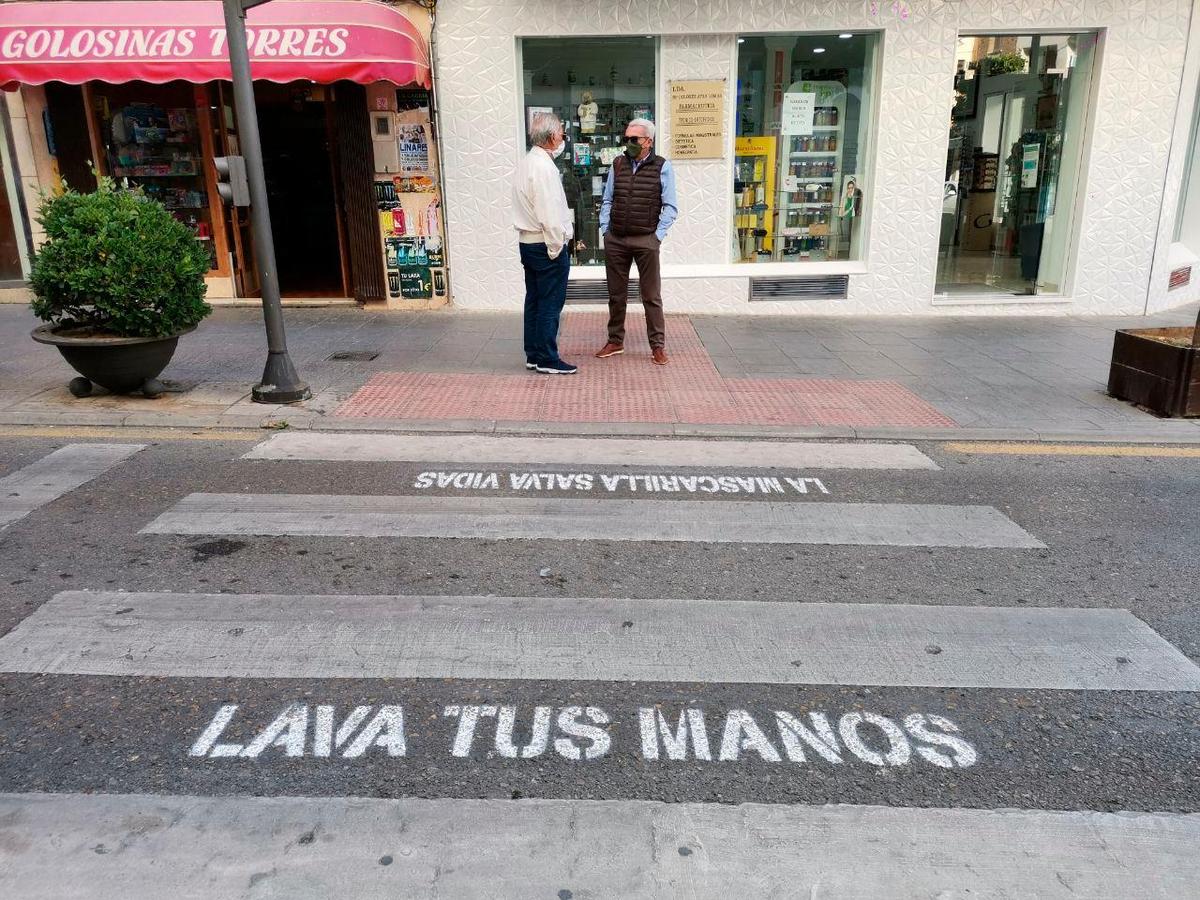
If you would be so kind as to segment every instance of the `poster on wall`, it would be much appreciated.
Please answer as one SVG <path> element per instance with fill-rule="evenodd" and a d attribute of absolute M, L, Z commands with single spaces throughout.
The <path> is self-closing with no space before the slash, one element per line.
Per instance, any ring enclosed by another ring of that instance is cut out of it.
<path fill-rule="evenodd" d="M 789 92 L 784 95 L 782 104 L 781 121 L 781 133 L 785 135 L 809 135 L 813 134 L 816 102 L 816 94 L 808 92 Z"/>
<path fill-rule="evenodd" d="M 430 268 L 426 266 L 414 266 L 399 269 L 400 291 L 402 297 L 409 300 L 428 299 L 433 296 L 433 276 Z"/>
<path fill-rule="evenodd" d="M 724 156 L 723 128 L 726 84 L 724 80 L 707 80 L 703 81 L 671 81 L 670 86 L 670 154 L 672 159 L 715 159 Z"/>
<path fill-rule="evenodd" d="M 856 218 L 861 216 L 863 194 L 859 180 L 857 175 L 848 173 L 844 176 L 842 189 L 838 209 L 838 214 L 841 218 L 850 219 Z"/>
<path fill-rule="evenodd" d="M 410 177 L 428 176 L 430 170 L 429 151 L 429 143 L 425 125 L 419 123 L 399 124 L 397 137 L 399 144 L 399 170 L 401 175 Z"/>
<path fill-rule="evenodd" d="M 624 153 L 624 147 L 602 147 L 597 150 L 600 161 L 603 166 L 611 166 L 617 157 Z"/>
<path fill-rule="evenodd" d="M 1022 144 L 1021 171 L 1020 188 L 1027 189 L 1036 188 L 1038 183 L 1038 174 L 1040 155 L 1040 144 Z"/>
<path fill-rule="evenodd" d="M 445 261 L 441 237 L 396 238 L 390 237 L 385 239 L 385 261 L 387 269 L 400 269 L 411 266 L 428 266 L 436 268 L 444 267 Z"/>
<path fill-rule="evenodd" d="M 540 113 L 553 114 L 555 108 L 546 106 L 529 106 L 526 110 L 527 114 L 526 131 L 532 126 L 534 116 Z"/>

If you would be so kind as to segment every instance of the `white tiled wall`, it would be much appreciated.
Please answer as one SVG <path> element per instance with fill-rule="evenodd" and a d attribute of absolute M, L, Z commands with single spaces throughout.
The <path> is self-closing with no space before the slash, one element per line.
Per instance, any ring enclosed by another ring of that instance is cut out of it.
<path fill-rule="evenodd" d="M 871 192 L 871 245 L 866 274 L 852 275 L 849 300 L 796 303 L 747 303 L 747 277 L 671 278 L 664 285 L 665 302 L 676 311 L 920 314 L 954 313 L 1140 313 L 1167 303 L 1150 284 L 1152 263 L 1167 250 L 1159 232 L 1164 196 L 1174 202 L 1182 167 L 1169 158 L 1192 0 L 916 0 L 895 5 L 889 0 L 619 0 L 583 3 L 543 0 L 456 0 L 438 5 L 436 73 L 440 102 L 454 302 L 467 308 L 518 308 L 524 291 L 509 216 L 509 175 L 522 150 L 520 78 L 516 53 L 518 36 L 661 35 L 660 86 L 675 78 L 736 78 L 734 59 L 738 32 L 876 30 L 883 32 L 876 171 Z M 932 303 L 956 36 L 961 31 L 1052 31 L 1103 29 L 1094 124 L 1095 142 L 1087 153 L 1083 215 L 1069 303 L 937 308 Z M 724 262 L 729 240 L 730 160 L 676 163 L 682 215 L 664 247 L 664 266 Z M 662 103 L 658 114 L 665 136 L 671 128 Z"/>

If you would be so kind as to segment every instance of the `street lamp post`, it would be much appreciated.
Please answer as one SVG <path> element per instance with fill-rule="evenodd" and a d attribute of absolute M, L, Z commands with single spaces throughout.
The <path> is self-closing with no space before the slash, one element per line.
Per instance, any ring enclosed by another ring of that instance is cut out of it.
<path fill-rule="evenodd" d="M 252 389 L 253 401 L 263 403 L 293 403 L 312 397 L 308 385 L 300 379 L 288 354 L 264 172 L 259 130 L 251 76 L 245 26 L 245 11 L 268 0 L 223 0 L 223 4 L 240 146 L 245 159 L 250 198 L 250 216 L 268 343 L 268 356 L 261 382 Z"/>

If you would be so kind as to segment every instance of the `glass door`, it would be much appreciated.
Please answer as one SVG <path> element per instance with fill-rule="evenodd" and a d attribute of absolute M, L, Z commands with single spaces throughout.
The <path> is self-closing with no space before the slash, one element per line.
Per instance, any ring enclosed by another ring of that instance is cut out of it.
<path fill-rule="evenodd" d="M 956 95 L 947 157 L 936 291 L 939 296 L 999 295 L 1026 296 L 1061 293 L 1074 232 L 1074 213 L 1097 35 L 1083 33 L 1066 35 L 1013 35 L 966 37 L 959 39 L 955 89 Z"/>

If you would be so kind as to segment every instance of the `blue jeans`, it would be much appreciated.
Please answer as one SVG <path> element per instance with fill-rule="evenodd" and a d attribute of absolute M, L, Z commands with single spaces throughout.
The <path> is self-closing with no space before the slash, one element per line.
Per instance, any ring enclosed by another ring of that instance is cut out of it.
<path fill-rule="evenodd" d="M 565 245 L 556 259 L 550 259 L 545 243 L 528 244 L 522 242 L 519 246 L 526 287 L 524 313 L 524 349 L 527 362 L 543 365 L 560 361 L 557 345 L 560 315 L 565 301 L 570 262 L 569 251 Z"/>

